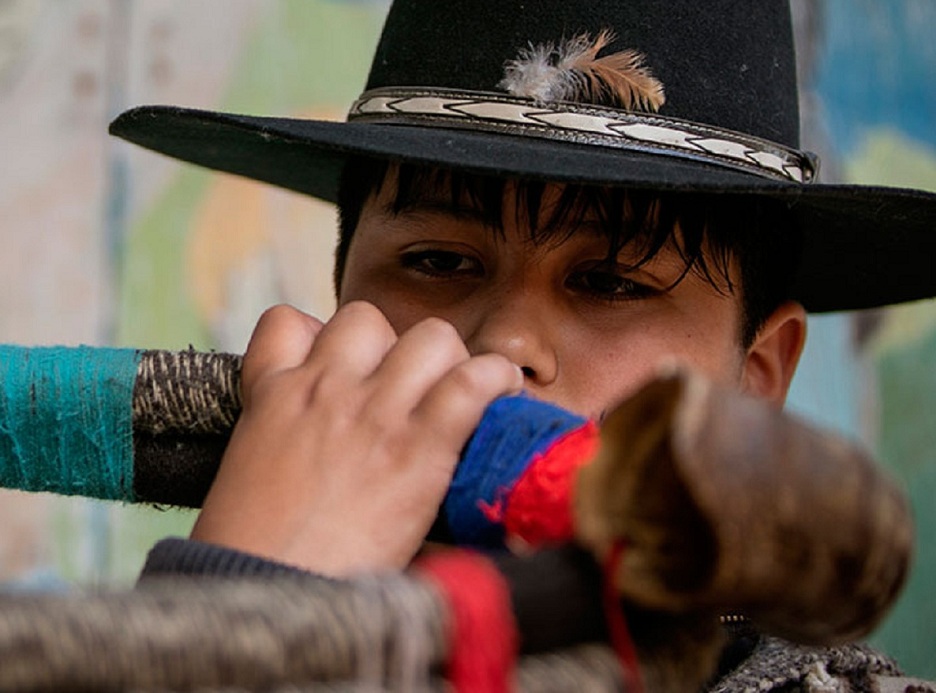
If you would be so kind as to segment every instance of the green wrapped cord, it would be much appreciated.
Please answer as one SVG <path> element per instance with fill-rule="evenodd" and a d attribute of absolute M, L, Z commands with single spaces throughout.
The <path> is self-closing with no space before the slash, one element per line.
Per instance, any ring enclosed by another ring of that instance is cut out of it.
<path fill-rule="evenodd" d="M 133 392 L 141 351 L 133 349 L 111 349 L 88 347 L 38 347 L 0 346 L 0 486 L 28 491 L 47 491 L 67 495 L 79 495 L 104 499 L 133 500 Z"/>

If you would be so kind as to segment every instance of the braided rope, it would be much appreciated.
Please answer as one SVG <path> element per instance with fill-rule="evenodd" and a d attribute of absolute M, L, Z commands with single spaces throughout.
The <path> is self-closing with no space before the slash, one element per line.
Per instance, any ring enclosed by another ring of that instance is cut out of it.
<path fill-rule="evenodd" d="M 134 476 L 133 497 L 126 500 L 186 507 L 200 507 L 215 475 L 232 428 L 240 413 L 241 403 L 239 387 L 241 356 L 226 353 L 188 351 L 174 352 L 153 350 L 141 352 L 132 398 Z"/>
<path fill-rule="evenodd" d="M 157 435 L 169 432 L 188 435 L 197 434 L 229 434 L 239 414 L 241 406 L 239 383 L 241 357 L 225 353 L 188 351 L 176 352 L 150 350 L 141 352 L 133 394 L 133 423 L 135 431 Z"/>

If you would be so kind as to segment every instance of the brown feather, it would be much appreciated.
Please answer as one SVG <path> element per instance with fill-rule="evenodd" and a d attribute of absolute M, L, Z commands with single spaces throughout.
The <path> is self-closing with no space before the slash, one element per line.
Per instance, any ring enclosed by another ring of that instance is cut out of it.
<path fill-rule="evenodd" d="M 658 111 L 665 101 L 663 84 L 656 79 L 644 64 L 644 56 L 633 49 L 598 57 L 598 53 L 614 40 L 614 34 L 608 30 L 602 30 L 592 43 L 586 34 L 573 40 L 571 44 L 581 46 L 582 50 L 576 51 L 561 62 L 561 67 L 565 66 L 581 77 L 582 92 L 578 96 L 578 100 L 600 103 L 608 102 L 628 110 Z"/>

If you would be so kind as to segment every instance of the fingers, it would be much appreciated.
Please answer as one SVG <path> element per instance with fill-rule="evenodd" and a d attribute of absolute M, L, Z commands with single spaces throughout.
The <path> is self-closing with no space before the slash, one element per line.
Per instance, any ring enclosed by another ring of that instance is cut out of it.
<path fill-rule="evenodd" d="M 424 394 L 429 389 L 451 369 L 470 358 L 469 352 L 454 327 L 449 323 L 437 318 L 429 318 L 418 323 L 403 334 L 377 370 L 371 375 L 370 380 L 375 389 L 376 404 L 380 409 L 382 400 L 391 399 L 397 403 L 407 401 L 411 403 L 410 410 Z M 388 404 L 388 411 L 399 404 Z"/>
<path fill-rule="evenodd" d="M 318 336 L 306 362 L 308 368 L 317 373 L 327 369 L 334 378 L 364 379 L 377 369 L 397 340 L 396 334 L 384 315 L 374 305 L 361 301 L 356 301 L 343 306 L 332 318 Z"/>
<path fill-rule="evenodd" d="M 296 367 L 304 363 L 308 357 L 312 346 L 323 326 L 322 322 L 290 306 L 280 305 L 266 310 L 259 320 L 250 339 L 244 358 L 242 369 L 242 386 L 245 396 L 251 391 L 258 378 L 264 375 Z"/>
<path fill-rule="evenodd" d="M 368 379 L 371 392 L 367 415 L 373 419 L 390 421 L 408 417 L 429 436 L 441 441 L 466 441 L 480 420 L 485 407 L 498 396 L 519 391 L 523 384 L 523 373 L 503 355 L 491 354 L 472 357 L 455 328 L 449 323 L 437 318 L 428 318 L 416 324 L 400 337 Z"/>
<path fill-rule="evenodd" d="M 413 417 L 442 439 L 460 439 L 466 441 L 479 423 L 487 405 L 499 396 L 517 394 L 523 389 L 524 377 L 520 368 L 500 354 L 489 353 L 477 356 L 456 365 L 426 393 L 413 412 Z"/>
<path fill-rule="evenodd" d="M 275 306 L 264 312 L 253 332 L 244 359 L 242 370 L 242 387 L 246 399 L 260 378 L 287 370 L 305 366 L 318 371 L 328 369 L 338 376 L 343 372 L 353 378 L 362 378 L 371 373 L 379 364 L 396 339 L 395 333 L 380 311 L 370 304 L 356 302 L 343 307 L 327 324 L 290 306 L 284 305 Z"/>
<path fill-rule="evenodd" d="M 362 389 L 366 407 L 358 414 L 372 421 L 399 421 L 406 417 L 442 442 L 466 441 L 479 422 L 487 405 L 497 397 L 520 392 L 524 383 L 522 371 L 499 353 L 471 356 L 453 325 L 437 318 L 428 318 L 418 323 L 398 338 L 385 316 L 374 305 L 364 302 L 353 302 L 343 306 L 326 325 L 292 308 L 283 306 L 272 309 L 263 316 L 252 338 L 245 367 L 249 377 L 253 372 L 272 372 L 301 367 L 316 381 L 329 380 L 324 390 L 339 399 Z"/>
<path fill-rule="evenodd" d="M 289 306 L 281 305 L 268 309 L 259 320 L 245 354 L 242 377 L 244 388 L 247 393 L 261 376 L 303 367 L 320 377 L 324 372 L 334 381 L 350 385 L 369 379 L 375 409 L 398 413 L 420 410 L 419 416 L 428 417 L 434 410 L 441 414 L 430 418 L 446 418 L 451 410 L 452 431 L 460 431 L 481 418 L 477 406 L 467 407 L 468 402 L 484 402 L 481 407 L 499 395 L 520 390 L 523 383 L 522 373 L 504 357 L 492 354 L 472 357 L 453 326 L 441 319 L 429 318 L 418 323 L 398 339 L 391 325 L 377 308 L 366 302 L 352 302 L 341 308 L 327 324 Z M 419 403 L 429 393 L 429 403 Z"/>
<path fill-rule="evenodd" d="M 454 327 L 438 319 L 425 319 L 398 338 L 390 324 L 375 306 L 363 303 L 343 305 L 327 325 L 286 306 L 267 310 L 256 329 L 244 360 L 245 405 L 193 532 L 193 537 L 332 575 L 405 566 L 419 548 L 448 489 L 459 455 L 487 405 L 498 396 L 519 390 L 524 382 L 520 370 L 502 355 L 471 356 Z"/>

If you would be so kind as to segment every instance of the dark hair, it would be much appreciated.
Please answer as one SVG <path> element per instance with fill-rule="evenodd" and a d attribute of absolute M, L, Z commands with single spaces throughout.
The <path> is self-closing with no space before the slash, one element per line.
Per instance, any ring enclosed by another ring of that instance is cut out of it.
<path fill-rule="evenodd" d="M 671 192 L 575 185 L 564 186 L 559 200 L 546 219 L 541 219 L 545 181 L 521 180 L 516 183 L 517 214 L 524 218 L 534 243 L 562 242 L 587 214 L 598 219 L 608 239 L 608 257 L 613 260 L 627 243 L 638 243 L 635 267 L 650 261 L 668 242 L 677 249 L 686 265 L 677 282 L 690 272 L 698 274 L 724 295 L 741 291 L 740 343 L 747 349 L 766 320 L 790 295 L 790 285 L 800 243 L 793 215 L 785 203 L 768 198 L 712 193 Z M 502 232 L 505 178 L 409 164 L 396 165 L 396 190 L 391 211 L 403 211 L 421 189 L 449 195 L 454 209 L 466 195 L 492 229 Z M 336 249 L 334 276 L 336 292 L 340 286 L 350 244 L 366 199 L 380 191 L 390 170 L 389 162 L 354 158 L 345 166 L 339 188 L 340 235 Z M 729 269 L 733 258 L 740 269 L 740 287 L 734 285 Z"/>

